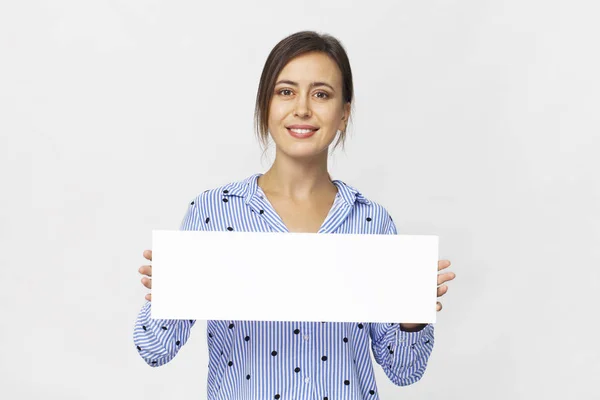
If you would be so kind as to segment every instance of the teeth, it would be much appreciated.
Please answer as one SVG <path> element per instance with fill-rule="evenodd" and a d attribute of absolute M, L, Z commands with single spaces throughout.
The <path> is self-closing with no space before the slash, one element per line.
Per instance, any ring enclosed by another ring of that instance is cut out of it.
<path fill-rule="evenodd" d="M 303 134 L 308 133 L 314 131 L 311 129 L 291 129 L 293 132 Z"/>

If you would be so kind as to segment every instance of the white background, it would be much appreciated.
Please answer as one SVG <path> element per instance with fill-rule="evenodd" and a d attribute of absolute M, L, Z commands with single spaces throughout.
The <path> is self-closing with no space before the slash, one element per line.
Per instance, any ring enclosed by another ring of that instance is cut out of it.
<path fill-rule="evenodd" d="M 150 369 L 139 356 L 132 339 L 134 321 L 146 295 L 137 270 L 145 262 L 141 252 L 151 246 L 151 229 L 177 229 L 190 201 L 202 191 L 267 170 L 273 157 L 262 158 L 252 128 L 255 95 L 262 67 L 271 48 L 286 35 L 306 29 L 333 34 L 343 42 L 352 63 L 356 93 L 354 121 L 345 153 L 337 150 L 331 162 L 332 178 L 344 180 L 389 209 L 401 233 L 440 235 L 440 258 L 451 260 L 457 277 L 442 300 L 444 308 L 438 315 L 435 347 L 423 380 L 408 387 L 395 387 L 375 364 L 382 399 L 591 399 L 600 396 L 597 381 L 600 371 L 596 297 L 600 264 L 600 120 L 597 5 L 574 1 L 439 1 L 417 2 L 309 1 L 279 2 L 121 1 L 4 1 L 0 7 L 0 283 L 0 397 L 14 399 L 201 399 L 206 397 L 207 350 L 205 322 L 194 327 L 189 343 L 171 363 Z"/>

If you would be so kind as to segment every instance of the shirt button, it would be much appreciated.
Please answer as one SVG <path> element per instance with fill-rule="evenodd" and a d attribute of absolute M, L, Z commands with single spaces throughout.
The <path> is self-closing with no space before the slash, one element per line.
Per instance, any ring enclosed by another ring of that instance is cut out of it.
<path fill-rule="evenodd" d="M 305 383 L 309 383 L 309 377 L 306 377 L 305 379 Z"/>
<path fill-rule="evenodd" d="M 309 337 L 308 335 L 304 335 L 304 337 L 303 337 L 305 341 L 308 341 Z"/>

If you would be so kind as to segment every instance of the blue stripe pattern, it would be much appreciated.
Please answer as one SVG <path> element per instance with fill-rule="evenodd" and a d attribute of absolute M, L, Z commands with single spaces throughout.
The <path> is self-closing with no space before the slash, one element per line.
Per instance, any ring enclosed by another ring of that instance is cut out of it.
<path fill-rule="evenodd" d="M 417 382 L 424 374 L 434 344 L 433 323 L 418 332 L 400 331 L 398 323 L 359 323 L 219 320 L 207 320 L 207 338 L 209 353 L 207 400 L 379 400 L 369 345 L 376 361 L 395 385 L 404 386 Z M 257 183 L 259 173 L 245 179 L 203 192 L 190 203 L 181 225 L 180 230 L 267 232 L 289 232 Z M 397 234 L 396 226 L 384 207 L 367 199 L 354 188 L 339 180 L 332 180 L 338 190 L 334 203 L 319 232 L 343 234 Z M 138 353 L 149 366 L 158 367 L 171 361 L 188 340 L 196 320 L 168 320 L 151 318 L 151 302 L 146 301 L 139 313 L 134 330 L 133 339 Z"/>

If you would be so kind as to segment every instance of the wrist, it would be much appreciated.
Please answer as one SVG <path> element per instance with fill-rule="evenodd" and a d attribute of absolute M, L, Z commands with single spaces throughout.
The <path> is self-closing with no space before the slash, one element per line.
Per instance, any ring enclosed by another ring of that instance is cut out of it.
<path fill-rule="evenodd" d="M 416 332 L 421 330 L 428 324 L 408 323 L 400 323 L 400 329 L 403 331 L 412 332 Z"/>

